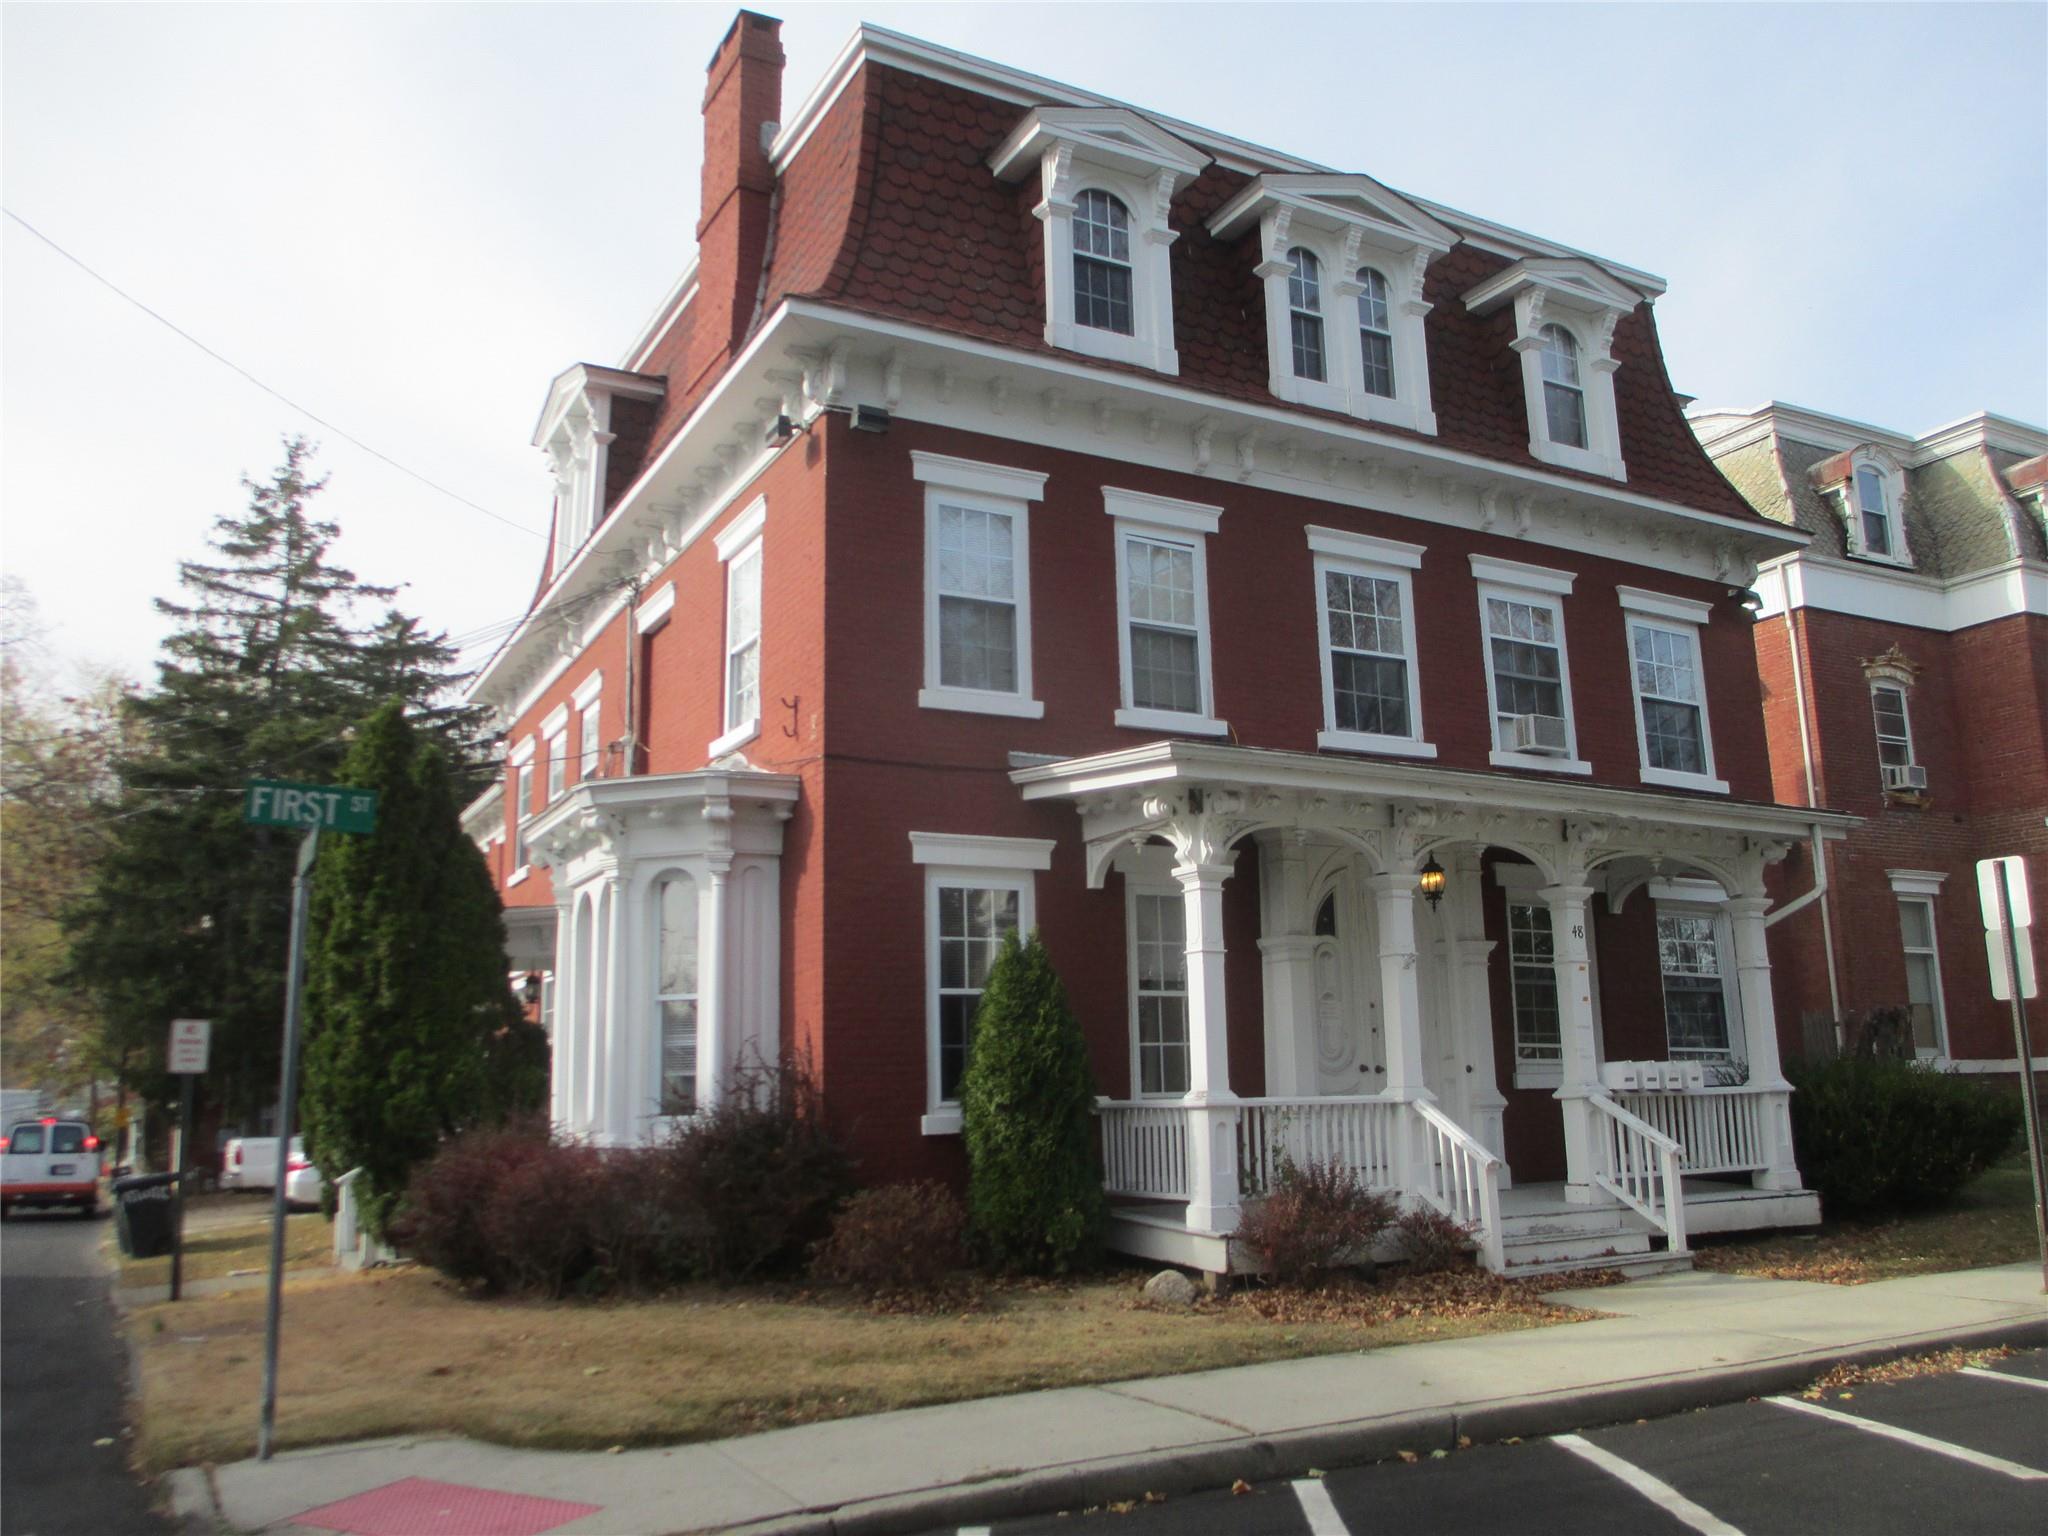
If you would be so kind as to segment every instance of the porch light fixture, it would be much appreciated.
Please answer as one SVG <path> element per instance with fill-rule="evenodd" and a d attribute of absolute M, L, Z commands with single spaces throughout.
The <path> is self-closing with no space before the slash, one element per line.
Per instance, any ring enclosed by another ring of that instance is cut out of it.
<path fill-rule="evenodd" d="M 1433 910 L 1437 908 L 1442 898 L 1446 883 L 1446 872 L 1432 855 L 1419 871 L 1419 888 Z"/>
<path fill-rule="evenodd" d="M 528 1007 L 537 1006 L 541 999 L 543 987 L 541 973 L 537 972 L 527 972 L 518 990 L 518 996 L 521 1003 Z"/>

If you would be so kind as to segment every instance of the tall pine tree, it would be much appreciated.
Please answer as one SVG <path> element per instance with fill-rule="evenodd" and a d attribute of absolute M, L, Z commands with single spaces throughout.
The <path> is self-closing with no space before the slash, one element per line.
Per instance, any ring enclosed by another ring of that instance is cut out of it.
<path fill-rule="evenodd" d="M 111 1056 L 128 1063 L 129 1083 L 158 1104 L 169 1103 L 175 1086 L 161 1069 L 167 1023 L 178 1016 L 214 1019 L 213 1068 L 202 1088 L 231 1121 L 247 1122 L 275 1100 L 295 833 L 250 828 L 241 819 L 240 786 L 252 776 L 328 782 L 340 767 L 350 726 L 394 694 L 423 712 L 434 733 L 465 761 L 483 733 L 473 712 L 452 705 L 454 648 L 388 606 L 397 589 L 368 584 L 330 558 L 339 529 L 311 512 L 326 479 L 312 473 L 312 446 L 297 437 L 285 442 L 284 461 L 266 481 L 243 480 L 249 499 L 243 512 L 216 520 L 211 559 L 180 563 L 181 598 L 156 604 L 176 625 L 164 643 L 155 687 L 127 701 L 131 747 L 115 763 L 121 789 L 105 809 L 110 838 L 90 894 L 69 917 L 74 977 L 100 1006 Z"/>
<path fill-rule="evenodd" d="M 462 830 L 446 754 L 412 725 L 396 700 L 377 711 L 358 732 L 337 782 L 379 792 L 376 833 L 322 841 L 309 916 L 305 1074 L 301 1102 L 309 1153 L 330 1181 L 357 1165 L 364 1169 L 363 1208 L 374 1229 L 382 1231 L 414 1165 L 430 1156 L 442 1138 L 466 1127 L 539 1108 L 546 1086 L 546 1041 L 539 1028 L 526 1020 L 510 992 L 500 903 L 482 855 Z"/>

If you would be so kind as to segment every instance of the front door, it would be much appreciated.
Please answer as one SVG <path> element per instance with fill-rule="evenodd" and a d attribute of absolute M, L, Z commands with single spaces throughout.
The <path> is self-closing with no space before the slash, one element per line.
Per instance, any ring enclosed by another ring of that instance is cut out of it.
<path fill-rule="evenodd" d="M 1325 893 L 1315 915 L 1313 947 L 1315 1054 L 1318 1092 L 1324 1096 L 1376 1095 L 1385 1085 L 1385 1053 L 1380 1023 L 1377 947 L 1365 905 L 1356 899 L 1356 883 L 1345 873 Z"/>

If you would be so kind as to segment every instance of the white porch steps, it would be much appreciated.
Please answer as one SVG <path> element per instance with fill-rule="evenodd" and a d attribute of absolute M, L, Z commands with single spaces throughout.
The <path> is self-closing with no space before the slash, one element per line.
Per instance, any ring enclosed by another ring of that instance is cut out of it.
<path fill-rule="evenodd" d="M 1558 1199 L 1532 1203 L 1519 1190 L 1503 1191 L 1503 1273 L 1514 1279 L 1588 1268 L 1608 1268 L 1633 1276 L 1691 1269 L 1690 1252 L 1674 1254 L 1653 1245 L 1655 1229 L 1632 1211 L 1616 1206 L 1577 1206 Z"/>

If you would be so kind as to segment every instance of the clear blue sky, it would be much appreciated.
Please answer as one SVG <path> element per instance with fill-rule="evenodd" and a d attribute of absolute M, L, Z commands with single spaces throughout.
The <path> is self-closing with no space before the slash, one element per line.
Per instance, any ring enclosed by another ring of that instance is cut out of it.
<path fill-rule="evenodd" d="M 1336 166 L 1666 276 L 1661 332 L 1676 385 L 1716 406 L 1782 398 L 1906 431 L 1982 409 L 2048 421 L 2048 5 L 783 6 L 791 113 L 861 18 Z M 733 8 L 690 5 L 8 6 L 0 9 L 0 194 L 13 212 L 276 388 L 422 473 L 536 532 L 545 526 L 549 486 L 529 436 L 550 376 L 579 359 L 613 363 L 687 260 L 696 211 L 703 70 Z M 301 418 L 121 303 L 10 222 L 0 226 L 1 563 L 28 582 L 63 649 L 146 674 L 161 630 L 148 598 L 172 591 L 176 559 L 199 554 L 213 516 L 239 506 L 238 475 L 267 472 L 287 431 L 323 439 L 344 556 L 366 577 L 410 583 L 402 601 L 432 624 L 465 634 L 520 613 L 532 589 L 542 543 L 422 487 Z"/>

